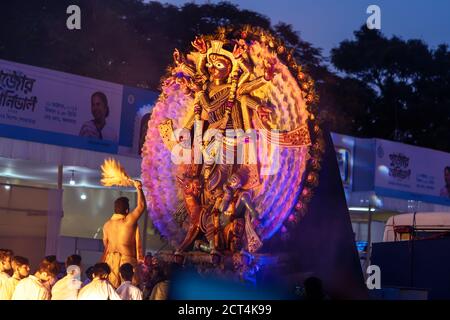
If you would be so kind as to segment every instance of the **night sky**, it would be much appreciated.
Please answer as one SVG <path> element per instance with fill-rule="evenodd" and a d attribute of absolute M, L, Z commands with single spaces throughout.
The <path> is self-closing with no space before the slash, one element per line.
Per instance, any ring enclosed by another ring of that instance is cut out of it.
<path fill-rule="evenodd" d="M 330 49 L 336 46 L 344 39 L 351 39 L 354 31 L 364 24 L 369 16 L 366 12 L 367 7 L 372 4 L 380 6 L 381 10 L 381 30 L 386 36 L 397 35 L 404 39 L 418 38 L 423 40 L 433 48 L 442 43 L 450 44 L 450 0 L 340 0 L 242 0 L 231 2 L 239 5 L 240 9 L 249 9 L 263 14 L 269 17 L 273 24 L 282 21 L 293 25 L 295 30 L 299 31 L 302 38 L 317 47 L 323 48 L 323 55 L 328 57 Z M 171 0 L 159 2 L 180 5 L 191 1 Z M 198 4 L 202 4 L 207 1 L 193 1 Z M 220 1 L 208 1 L 214 4 Z"/>

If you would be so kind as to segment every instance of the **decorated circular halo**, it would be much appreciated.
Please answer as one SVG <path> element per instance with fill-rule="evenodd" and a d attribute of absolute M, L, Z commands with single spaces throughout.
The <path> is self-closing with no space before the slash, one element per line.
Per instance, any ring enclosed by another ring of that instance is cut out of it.
<path fill-rule="evenodd" d="M 175 182 L 181 168 L 171 160 L 171 152 L 161 137 L 160 125 L 170 119 L 174 128 L 183 128 L 189 121 L 189 116 L 195 108 L 195 98 L 196 90 L 192 88 L 192 84 L 202 73 L 200 69 L 215 61 L 210 56 L 214 54 L 225 57 L 231 61 L 231 72 L 228 81 L 232 87 L 231 99 L 238 99 L 239 91 L 246 83 L 266 76 L 268 60 L 277 73 L 265 84 L 248 94 L 271 108 L 270 122 L 263 122 L 259 116 L 252 117 L 251 124 L 258 128 L 273 129 L 282 134 L 280 145 L 270 154 L 263 154 L 264 150 L 258 150 L 259 160 L 266 159 L 270 162 L 258 163 L 260 182 L 253 190 L 253 202 L 260 219 L 255 228 L 262 241 L 268 239 L 281 229 L 283 233 L 300 220 L 307 211 L 307 205 L 318 182 L 318 173 L 324 148 L 322 133 L 315 112 L 315 108 L 318 98 L 314 89 L 314 83 L 292 56 L 292 51 L 282 41 L 263 29 L 248 26 L 238 29 L 222 28 L 214 35 L 200 37 L 193 41 L 193 50 L 184 56 L 176 51 L 175 62 L 169 69 L 169 74 L 162 80 L 161 93 L 150 118 L 145 142 L 142 152 L 142 178 L 148 206 L 148 211 L 154 225 L 165 238 L 174 246 L 182 241 L 186 233 L 185 216 L 179 215 L 180 209 L 183 205 L 183 194 Z M 206 77 L 202 80 L 206 83 L 210 80 Z"/>

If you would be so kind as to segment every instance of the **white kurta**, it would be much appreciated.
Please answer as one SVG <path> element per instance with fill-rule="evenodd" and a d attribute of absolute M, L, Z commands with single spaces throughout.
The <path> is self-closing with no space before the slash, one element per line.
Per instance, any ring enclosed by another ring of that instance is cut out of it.
<path fill-rule="evenodd" d="M 170 281 L 166 280 L 164 281 L 162 281 L 156 284 L 151 293 L 149 300 L 168 300 L 169 290 Z"/>
<path fill-rule="evenodd" d="M 14 277 L 10 277 L 7 281 L 6 298 L 6 300 L 11 300 L 14 293 L 16 287 L 20 280 L 16 278 L 13 276 Z"/>
<path fill-rule="evenodd" d="M 81 281 L 75 278 L 72 274 L 69 274 L 64 277 L 55 283 L 56 284 L 52 287 L 51 294 L 51 300 L 78 300 L 78 293 L 81 287 L 82 283 Z"/>
<path fill-rule="evenodd" d="M 20 280 L 16 287 L 13 295 L 11 300 L 50 300 L 51 295 L 49 291 L 43 283 L 34 275 L 31 275 L 26 278 Z"/>
<path fill-rule="evenodd" d="M 132 285 L 130 281 L 125 281 L 118 287 L 116 291 L 119 296 L 120 296 L 122 300 L 142 300 L 143 298 L 142 291 L 137 287 L 133 285 Z"/>
<path fill-rule="evenodd" d="M 11 278 L 8 274 L 4 272 L 0 272 L 0 300 L 10 300 L 13 292 L 14 292 L 14 287 L 11 286 Z"/>
<path fill-rule="evenodd" d="M 95 279 L 80 290 L 78 296 L 78 300 L 121 300 L 120 296 L 116 292 L 113 286 L 106 280 Z"/>

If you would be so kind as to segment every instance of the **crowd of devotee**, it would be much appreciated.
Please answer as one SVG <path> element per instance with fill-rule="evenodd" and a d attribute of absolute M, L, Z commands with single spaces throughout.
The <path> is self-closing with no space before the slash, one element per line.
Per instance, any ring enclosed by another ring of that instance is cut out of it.
<path fill-rule="evenodd" d="M 0 300 L 164 300 L 168 298 L 169 280 L 169 265 L 159 260 L 149 252 L 144 259 L 134 266 L 129 263 L 122 264 L 119 269 L 120 279 L 120 284 L 115 288 L 109 279 L 111 268 L 107 263 L 101 262 L 82 270 L 82 256 L 75 254 L 68 256 L 64 263 L 57 261 L 56 256 L 48 256 L 43 259 L 36 268 L 32 268 L 28 259 L 19 255 L 15 255 L 13 251 L 8 249 L 0 249 Z"/>

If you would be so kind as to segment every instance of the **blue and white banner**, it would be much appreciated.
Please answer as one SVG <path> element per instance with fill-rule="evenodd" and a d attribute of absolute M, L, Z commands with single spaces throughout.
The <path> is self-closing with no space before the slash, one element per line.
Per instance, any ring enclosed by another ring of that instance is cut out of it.
<path fill-rule="evenodd" d="M 135 116 L 142 104 L 152 104 L 157 97 L 156 93 L 143 90 L 125 87 L 121 85 L 46 69 L 0 60 L 0 136 L 11 138 L 92 150 L 111 153 L 117 153 L 120 145 L 131 148 L 131 144 L 133 137 Z M 125 91 L 127 99 L 124 98 Z"/>
<path fill-rule="evenodd" d="M 375 172 L 375 191 L 380 195 L 441 204 L 446 205 L 450 205 L 450 154 L 443 152 L 388 141 L 379 139 L 376 139 Z"/>
<path fill-rule="evenodd" d="M 122 109 L 120 139 L 119 144 L 121 146 L 129 148 L 129 152 L 133 154 L 139 154 L 144 142 L 147 129 L 147 125 L 151 112 L 159 94 L 158 92 L 151 91 L 130 87 L 124 86 L 123 90 Z"/>
<path fill-rule="evenodd" d="M 352 190 L 353 178 L 353 168 L 354 154 L 355 138 L 349 136 L 333 133 L 331 134 L 335 150 L 339 168 L 346 196 L 348 198 L 349 194 Z"/>

